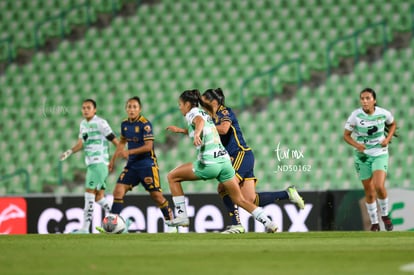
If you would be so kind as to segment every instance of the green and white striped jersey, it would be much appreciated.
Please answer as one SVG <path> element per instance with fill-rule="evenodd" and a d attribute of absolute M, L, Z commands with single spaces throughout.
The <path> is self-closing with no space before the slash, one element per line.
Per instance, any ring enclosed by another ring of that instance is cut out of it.
<path fill-rule="evenodd" d="M 383 108 L 376 106 L 374 113 L 370 115 L 364 112 L 362 108 L 357 109 L 352 112 L 347 121 L 345 125 L 345 129 L 353 132 L 352 135 L 353 137 L 358 143 L 365 144 L 366 148 L 364 153 L 371 156 L 377 156 L 388 153 L 388 147 L 382 147 L 381 143 L 385 138 L 385 126 L 393 123 L 394 119 L 393 115 L 387 110 Z"/>
<path fill-rule="evenodd" d="M 195 137 L 194 136 L 195 125 L 192 123 L 196 116 L 200 116 L 205 122 L 201 137 L 202 141 L 202 145 L 197 147 L 198 153 L 198 159 L 201 163 L 206 164 L 221 163 L 229 160 L 230 158 L 227 152 L 221 142 L 220 137 L 218 133 L 215 125 L 212 119 L 206 112 L 199 108 L 194 107 L 187 113 L 185 117 L 188 124 L 188 133 L 191 138 Z"/>
<path fill-rule="evenodd" d="M 109 143 L 106 137 L 113 132 L 107 121 L 95 115 L 89 122 L 85 119 L 81 121 L 80 126 L 79 138 L 83 140 L 83 147 L 85 155 L 85 161 L 86 165 L 100 163 L 109 164 Z"/>

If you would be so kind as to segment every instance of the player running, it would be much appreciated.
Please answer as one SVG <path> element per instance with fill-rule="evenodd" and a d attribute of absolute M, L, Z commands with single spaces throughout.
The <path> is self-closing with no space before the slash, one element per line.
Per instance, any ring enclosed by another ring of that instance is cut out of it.
<path fill-rule="evenodd" d="M 360 101 L 361 107 L 353 111 L 349 117 L 345 125 L 344 136 L 344 140 L 349 144 L 355 148 L 354 153 L 354 160 L 356 171 L 363 185 L 365 193 L 366 206 L 371 223 L 370 231 L 380 231 L 379 221 L 377 209 L 377 200 L 380 207 L 381 217 L 387 231 L 393 230 L 393 225 L 389 215 L 389 203 L 385 186 L 385 181 L 388 168 L 388 161 L 389 157 L 388 150 L 388 146 L 396 130 L 396 123 L 392 114 L 386 109 L 376 106 L 376 94 L 374 90 L 370 88 L 366 88 L 360 92 Z"/>
<path fill-rule="evenodd" d="M 199 90 L 187 90 L 182 93 L 179 98 L 179 108 L 182 114 L 184 115 L 188 125 L 188 129 L 184 129 L 174 126 L 167 127 L 171 132 L 187 134 L 193 139 L 193 144 L 197 148 L 198 154 L 197 160 L 192 163 L 182 164 L 168 173 L 168 180 L 177 216 L 173 221 L 167 221 L 168 224 L 178 226 L 189 226 L 189 219 L 187 213 L 184 194 L 181 182 L 186 181 L 217 179 L 222 186 L 227 192 L 233 202 L 240 206 L 253 215 L 255 219 L 261 222 L 265 227 L 267 232 L 272 233 L 277 231 L 277 225 L 268 218 L 262 209 L 244 198 L 237 183 L 234 170 L 227 152 L 221 143 L 219 135 L 212 119 L 205 111 L 199 108 L 199 104 L 212 113 L 210 106 L 202 101 Z"/>
<path fill-rule="evenodd" d="M 66 151 L 61 155 L 60 160 L 63 161 L 69 157 L 70 155 L 79 151 L 83 148 L 85 155 L 85 162 L 87 166 L 84 200 L 85 200 L 84 209 L 84 218 L 82 228 L 72 233 L 90 233 L 90 227 L 93 215 L 93 205 L 95 200 L 104 210 L 107 214 L 110 210 L 110 206 L 104 196 L 104 192 L 106 188 L 106 180 L 108 175 L 109 151 L 108 141 L 112 142 L 117 147 L 118 142 L 111 128 L 106 120 L 96 115 L 96 102 L 91 99 L 85 99 L 82 104 L 82 114 L 84 118 L 81 122 L 78 141 L 72 148 Z"/>
<path fill-rule="evenodd" d="M 229 154 L 234 168 L 236 172 L 236 179 L 241 189 L 243 196 L 249 201 L 259 206 L 264 206 L 275 203 L 280 200 L 289 200 L 297 205 L 300 209 L 304 209 L 304 202 L 294 186 L 287 187 L 287 190 L 275 192 L 266 192 L 256 193 L 255 187 L 257 183 L 257 179 L 254 175 L 254 155 L 251 149 L 245 142 L 239 123 L 235 114 L 231 108 L 225 106 L 225 97 L 221 88 L 209 89 L 204 92 L 202 97 L 203 101 L 211 106 L 215 114 L 214 121 L 222 142 Z M 226 207 L 231 218 L 232 223 L 223 233 L 244 233 L 245 230 L 240 221 L 239 216 L 238 206 L 232 202 L 228 194 L 220 183 L 218 187 L 218 192 L 222 199 Z"/>
<path fill-rule="evenodd" d="M 126 104 L 126 110 L 128 118 L 121 123 L 121 137 L 115 153 L 110 161 L 109 168 L 112 172 L 116 158 L 124 158 L 128 159 L 126 166 L 118 178 L 117 183 L 113 192 L 114 201 L 110 212 L 114 214 L 120 214 L 124 205 L 124 195 L 134 187 L 141 183 L 153 200 L 161 210 L 165 220 L 170 220 L 173 216 L 167 200 L 164 196 L 160 184 L 159 170 L 156 156 L 154 150 L 154 136 L 151 122 L 141 115 L 141 103 L 140 98 L 135 96 L 129 99 Z M 103 228 L 96 226 L 97 231 L 104 232 Z M 126 231 L 128 230 L 129 220 L 127 220 L 127 226 Z M 124 149 L 127 143 L 128 148 Z M 176 230 L 174 227 L 171 231 Z"/>

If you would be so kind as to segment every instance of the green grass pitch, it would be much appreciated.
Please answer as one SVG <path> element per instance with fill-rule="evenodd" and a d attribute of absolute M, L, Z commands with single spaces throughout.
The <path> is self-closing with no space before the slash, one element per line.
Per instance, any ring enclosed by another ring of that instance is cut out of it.
<path fill-rule="evenodd" d="M 194 233 L 184 234 L 122 234 L 118 235 L 102 234 L 80 235 L 71 234 L 41 235 L 0 235 L 0 274 L 76 274 L 214 274 L 381 274 L 414 274 L 414 232 L 324 232 L 290 233 L 285 232 L 276 234 L 253 233 L 226 235 L 214 233 L 198 234 Z"/>

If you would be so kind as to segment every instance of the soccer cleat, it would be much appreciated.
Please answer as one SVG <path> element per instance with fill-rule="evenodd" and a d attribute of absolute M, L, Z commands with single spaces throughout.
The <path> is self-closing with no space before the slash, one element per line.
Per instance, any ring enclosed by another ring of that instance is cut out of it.
<path fill-rule="evenodd" d="M 393 225 L 391 220 L 388 215 L 386 216 L 382 216 L 382 219 L 384 223 L 385 229 L 388 231 L 392 231 L 393 229 Z"/>
<path fill-rule="evenodd" d="M 174 226 L 167 226 L 167 230 L 166 233 L 178 233 L 178 227 Z"/>
<path fill-rule="evenodd" d="M 165 223 L 166 225 L 171 226 L 175 226 L 175 227 L 179 226 L 188 227 L 189 225 L 189 218 L 187 217 L 178 217 L 172 220 L 166 220 Z"/>
<path fill-rule="evenodd" d="M 300 209 L 304 209 L 304 201 L 302 197 L 300 196 L 295 187 L 296 186 L 289 186 L 286 190 L 289 196 L 289 200 L 293 203 L 295 203 L 299 208 Z"/>
<path fill-rule="evenodd" d="M 371 231 L 375 232 L 380 231 L 380 227 L 378 223 L 376 224 L 372 224 L 370 230 Z"/>
<path fill-rule="evenodd" d="M 80 230 L 75 230 L 70 233 L 72 234 L 89 234 L 90 232 L 88 230 L 84 229 L 78 229 Z"/>
<path fill-rule="evenodd" d="M 108 233 L 104 230 L 105 229 L 100 226 L 96 226 L 95 229 L 100 233 Z"/>
<path fill-rule="evenodd" d="M 226 230 L 225 230 L 220 233 L 224 234 L 241 234 L 245 233 L 245 231 L 244 227 L 240 224 L 238 225 L 234 225 L 228 226 L 227 225 Z"/>
<path fill-rule="evenodd" d="M 266 227 L 266 232 L 269 233 L 276 233 L 278 229 L 278 226 L 273 222 L 271 222 L 271 224 L 267 226 Z"/>

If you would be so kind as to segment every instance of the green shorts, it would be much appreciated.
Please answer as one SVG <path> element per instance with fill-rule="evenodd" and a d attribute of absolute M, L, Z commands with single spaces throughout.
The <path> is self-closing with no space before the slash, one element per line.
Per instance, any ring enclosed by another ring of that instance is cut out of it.
<path fill-rule="evenodd" d="M 358 174 L 360 180 L 365 180 L 371 178 L 374 171 L 379 170 L 385 171 L 387 174 L 388 166 L 388 161 L 389 155 L 385 154 L 377 156 L 370 156 L 363 154 L 355 154 L 354 157 L 355 164 L 355 168 Z"/>
<path fill-rule="evenodd" d="M 196 176 L 204 180 L 212 179 L 216 179 L 221 183 L 222 183 L 231 179 L 235 176 L 235 172 L 230 160 L 222 163 L 212 164 L 203 164 L 198 161 L 193 162 L 193 169 Z"/>
<path fill-rule="evenodd" d="M 106 164 L 102 163 L 97 163 L 99 164 L 92 164 L 87 167 L 85 186 L 88 189 L 105 190 L 106 188 L 106 180 L 108 176 L 108 167 Z"/>

